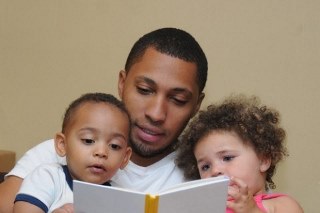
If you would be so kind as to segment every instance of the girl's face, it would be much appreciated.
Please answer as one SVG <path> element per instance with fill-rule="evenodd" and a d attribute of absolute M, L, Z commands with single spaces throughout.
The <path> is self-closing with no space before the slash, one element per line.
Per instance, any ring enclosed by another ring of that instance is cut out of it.
<path fill-rule="evenodd" d="M 255 194 L 262 190 L 263 192 L 265 188 L 265 173 L 270 165 L 270 160 L 263 160 L 259 158 L 252 147 L 244 143 L 236 133 L 224 131 L 214 131 L 196 143 L 194 152 L 197 162 L 197 164 L 201 178 L 216 177 L 214 176 L 224 175 L 241 179 L 248 186 L 250 191 Z"/>

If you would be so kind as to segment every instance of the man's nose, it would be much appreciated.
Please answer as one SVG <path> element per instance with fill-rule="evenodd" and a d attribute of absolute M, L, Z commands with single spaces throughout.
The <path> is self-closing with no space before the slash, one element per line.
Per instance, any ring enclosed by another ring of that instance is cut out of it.
<path fill-rule="evenodd" d="M 161 96 L 155 96 L 149 100 L 149 102 L 145 112 L 146 117 L 153 123 L 156 124 L 160 124 L 164 122 L 166 118 L 167 114 L 167 105 L 166 98 Z"/>

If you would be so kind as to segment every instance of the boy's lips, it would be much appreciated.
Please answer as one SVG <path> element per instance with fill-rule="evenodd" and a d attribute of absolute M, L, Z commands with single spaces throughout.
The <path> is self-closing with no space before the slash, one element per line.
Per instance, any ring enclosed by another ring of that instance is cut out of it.
<path fill-rule="evenodd" d="M 105 167 L 101 164 L 94 164 L 90 166 L 89 165 L 89 170 L 94 173 L 101 173 L 106 172 L 106 171 Z"/>

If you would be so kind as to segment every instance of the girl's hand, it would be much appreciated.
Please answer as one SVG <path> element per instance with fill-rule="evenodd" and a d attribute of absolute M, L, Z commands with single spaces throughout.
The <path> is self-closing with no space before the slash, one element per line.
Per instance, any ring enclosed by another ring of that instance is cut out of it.
<path fill-rule="evenodd" d="M 73 205 L 72 203 L 68 203 L 66 204 L 65 204 L 59 208 L 55 209 L 52 213 L 73 213 L 74 211 Z"/>
<path fill-rule="evenodd" d="M 253 197 L 253 195 L 248 189 L 248 187 L 246 183 L 245 183 L 241 180 L 231 176 L 228 191 L 228 196 L 227 207 L 231 209 L 236 213 L 255 213 L 262 212 L 258 207 Z"/>

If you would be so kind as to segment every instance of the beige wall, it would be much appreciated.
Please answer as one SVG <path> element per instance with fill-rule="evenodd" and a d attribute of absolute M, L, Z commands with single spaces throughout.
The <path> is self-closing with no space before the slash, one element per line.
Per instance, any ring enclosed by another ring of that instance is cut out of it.
<path fill-rule="evenodd" d="M 320 96 L 318 91 L 320 56 L 320 1 L 305 0 L 231 1 L 221 0 L 193 1 L 189 0 L 135 1 L 77 0 L 60 1 L 44 0 L 0 0 L 0 149 L 14 150 L 19 158 L 28 149 L 45 139 L 52 138 L 55 132 L 59 130 L 64 110 L 71 101 L 83 93 L 91 91 L 102 91 L 117 94 L 116 90 L 118 71 L 124 67 L 126 57 L 134 41 L 143 34 L 160 27 L 170 26 L 185 29 L 195 36 L 206 52 L 209 63 L 209 75 L 204 106 L 234 92 L 259 95 L 264 102 L 279 109 L 282 114 L 282 120 L 288 134 L 288 146 L 291 156 L 281 164 L 276 175 L 278 190 L 290 194 L 300 201 L 306 212 L 318 212 L 317 203 L 320 196 L 320 175 L 319 162 L 320 138 L 319 134 L 320 120 Z"/>

